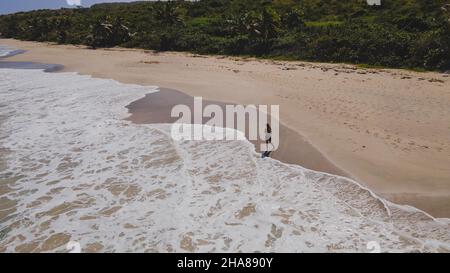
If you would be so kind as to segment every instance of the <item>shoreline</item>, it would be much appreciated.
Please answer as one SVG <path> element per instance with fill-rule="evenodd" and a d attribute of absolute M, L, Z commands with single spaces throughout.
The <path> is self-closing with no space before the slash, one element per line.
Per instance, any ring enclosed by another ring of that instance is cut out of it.
<path fill-rule="evenodd" d="M 284 125 L 280 122 L 280 145 L 276 151 L 274 151 L 270 157 L 279 160 L 284 163 L 299 165 L 308 169 L 345 177 L 351 178 L 349 174 L 340 169 L 331 162 L 302 136 Z M 180 91 L 172 89 L 160 87 L 158 92 L 147 94 L 145 97 L 133 102 L 126 106 L 131 116 L 125 119 L 137 124 L 144 124 L 173 123 L 178 119 L 169 117 L 173 106 L 180 104 L 187 105 L 192 111 L 193 107 L 193 98 Z M 203 108 L 211 104 L 218 105 L 224 111 L 226 105 L 230 105 L 230 103 L 215 101 L 203 100 Z M 259 147 L 260 141 L 249 141 L 255 145 L 255 152 L 260 153 Z M 205 124 L 209 119 L 203 118 L 202 123 Z M 244 133 L 248 141 L 248 132 L 244 132 Z M 247 118 L 246 124 L 249 123 Z"/>
<path fill-rule="evenodd" d="M 132 85 L 70 73 L 46 73 L 40 70 L 4 69 L 0 73 L 3 88 L 0 93 L 4 103 L 0 109 L 6 120 L 1 145 L 11 149 L 4 175 L 8 186 L 1 205 L 7 210 L 1 215 L 4 235 L 0 245 L 0 252 L 67 252 L 66 244 L 71 241 L 79 242 L 83 252 L 253 252 L 258 250 L 264 252 L 368 252 L 367 243 L 376 240 L 385 252 L 450 252 L 449 219 L 437 219 L 422 211 L 411 207 L 392 204 L 356 181 L 269 159 L 261 159 L 249 141 L 173 141 L 170 124 L 135 124 L 123 119 L 129 117 L 126 105 L 140 100 L 150 93 L 158 93 L 158 88 Z M 166 93 L 170 103 L 175 95 Z M 142 110 L 154 110 L 144 106 Z M 145 117 L 157 118 L 154 114 Z"/>
<path fill-rule="evenodd" d="M 101 78 L 109 78 L 125 83 L 165 86 L 181 90 L 191 96 L 202 96 L 208 100 L 244 104 L 279 104 L 281 122 L 301 136 L 334 164 L 345 171 L 352 178 L 388 200 L 417 207 L 436 217 L 450 217 L 450 171 L 447 167 L 450 162 L 448 140 L 442 139 L 448 131 L 441 125 L 447 122 L 446 118 L 436 119 L 448 111 L 443 108 L 450 99 L 449 93 L 444 92 L 449 85 L 448 78 L 441 74 L 431 72 L 423 73 L 383 69 L 354 69 L 348 65 L 260 60 L 245 60 L 241 58 L 201 56 L 182 53 L 155 53 L 141 50 L 123 49 L 88 50 L 80 46 L 62 46 L 11 40 L 0 40 L 0 44 L 5 44 L 27 50 L 26 53 L 8 58 L 13 61 L 28 61 L 46 63 L 57 63 L 64 66 L 63 71 L 73 71 Z M 381 110 L 389 107 L 406 108 L 418 100 L 416 109 L 425 113 L 424 117 L 417 117 L 418 123 L 431 124 L 415 131 L 414 122 L 407 124 L 411 112 L 387 115 Z M 414 93 L 413 99 L 402 104 L 401 100 L 408 90 Z M 420 105 L 420 98 L 431 98 L 427 105 Z M 358 119 L 361 112 L 369 118 Z M 404 131 L 395 133 L 397 127 Z M 343 77 L 342 82 L 333 78 Z M 377 102 L 370 106 L 372 98 Z M 388 100 L 395 100 L 392 106 Z M 427 115 L 433 117 L 426 121 Z M 340 111 L 344 113 L 336 118 Z M 419 130 L 420 134 L 414 135 Z M 436 135 L 438 139 L 432 139 Z"/>

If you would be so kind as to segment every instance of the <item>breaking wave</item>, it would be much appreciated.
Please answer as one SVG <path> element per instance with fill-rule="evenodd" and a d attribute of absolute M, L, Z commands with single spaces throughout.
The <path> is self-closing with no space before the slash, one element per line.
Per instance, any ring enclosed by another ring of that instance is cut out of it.
<path fill-rule="evenodd" d="M 286 164 L 272 159 L 261 159 L 249 141 L 172 141 L 169 124 L 151 124 L 137 125 L 124 120 L 127 115 L 126 105 L 150 92 L 157 92 L 158 88 L 119 84 L 111 80 L 97 79 L 72 73 L 48 73 L 38 70 L 0 69 L 0 252 L 66 252 L 68 241 L 79 242 L 84 252 L 253 252 L 368 252 L 368 242 L 375 241 L 383 252 L 450 252 L 450 222 L 446 219 L 436 219 L 412 207 L 395 205 L 378 197 L 369 190 L 346 178 L 308 170 L 299 166 Z"/>
<path fill-rule="evenodd" d="M 9 47 L 1 45 L 0 46 L 0 58 L 4 58 L 12 56 L 23 53 L 24 52 L 23 50 L 19 50 Z"/>

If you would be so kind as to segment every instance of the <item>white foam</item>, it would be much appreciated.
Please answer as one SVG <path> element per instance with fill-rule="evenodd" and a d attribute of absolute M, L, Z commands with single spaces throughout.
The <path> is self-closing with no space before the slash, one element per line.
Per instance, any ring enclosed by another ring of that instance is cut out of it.
<path fill-rule="evenodd" d="M 439 221 L 418 210 L 396 205 L 379 198 L 369 190 L 346 178 L 313 171 L 267 158 L 262 160 L 248 141 L 174 141 L 170 136 L 171 126 L 166 124 L 135 125 L 122 119 L 127 116 L 126 105 L 150 92 L 155 92 L 158 88 L 119 84 L 111 80 L 96 79 L 71 73 L 45 73 L 41 71 L 0 69 L 0 147 L 4 147 L 7 166 L 0 173 L 0 181 L 12 188 L 1 192 L 0 202 L 14 203 L 5 209 L 0 223 L 6 235 L 0 242 L 0 251 L 66 251 L 65 242 L 69 240 L 80 242 L 83 251 L 206 251 L 347 252 L 367 252 L 367 243 L 374 241 L 380 244 L 381 251 L 397 252 L 410 251 L 450 251 L 450 222 Z"/>
<path fill-rule="evenodd" d="M 15 51 L 15 49 L 5 46 L 0 45 L 0 57 L 4 57 L 7 56 Z"/>

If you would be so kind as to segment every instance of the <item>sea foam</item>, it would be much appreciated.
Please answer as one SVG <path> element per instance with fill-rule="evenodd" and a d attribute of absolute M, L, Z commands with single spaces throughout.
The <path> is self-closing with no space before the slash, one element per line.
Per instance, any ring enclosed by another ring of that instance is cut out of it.
<path fill-rule="evenodd" d="M 129 114 L 124 106 L 148 93 L 158 91 L 157 87 L 148 87 L 121 84 L 111 80 L 97 79 L 72 73 L 48 73 L 38 70 L 0 69 L 0 223 L 1 227 L 0 250 L 6 252 L 25 251 L 67 251 L 66 244 L 70 241 L 78 242 L 83 251 L 118 252 L 230 252 L 245 251 L 282 252 L 369 252 L 368 245 L 379 245 L 381 252 L 450 252 L 450 222 L 446 219 L 436 219 L 415 208 L 396 205 L 380 198 L 354 181 L 341 177 L 313 171 L 267 158 L 261 159 L 249 141 L 174 141 L 170 136 L 171 124 L 133 124 L 123 119 Z"/>
<path fill-rule="evenodd" d="M 14 51 L 15 50 L 8 47 L 0 45 L 0 57 L 4 57 L 9 55 L 10 53 Z"/>
<path fill-rule="evenodd" d="M 0 46 L 0 58 L 3 58 L 13 56 L 25 52 L 22 50 L 18 50 L 7 46 L 1 45 Z"/>

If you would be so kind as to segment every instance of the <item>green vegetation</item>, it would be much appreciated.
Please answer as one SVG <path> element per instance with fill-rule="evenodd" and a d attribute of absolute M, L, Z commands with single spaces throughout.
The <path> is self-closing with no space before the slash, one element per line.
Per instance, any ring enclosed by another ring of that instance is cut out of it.
<path fill-rule="evenodd" d="M 50 10 L 43 10 L 0 16 L 0 33 L 1 37 L 38 41 L 49 41 L 65 44 L 85 44 L 94 48 L 119 46 L 126 47 L 134 47 L 157 50 L 188 51 L 198 53 L 255 56 L 270 58 L 363 64 L 376 66 L 438 70 L 450 70 L 450 5 L 448 0 L 382 0 L 382 6 L 368 6 L 365 0 L 322 0 L 202 0 L 198 1 L 112 3 L 95 5 L 89 8 Z"/>

